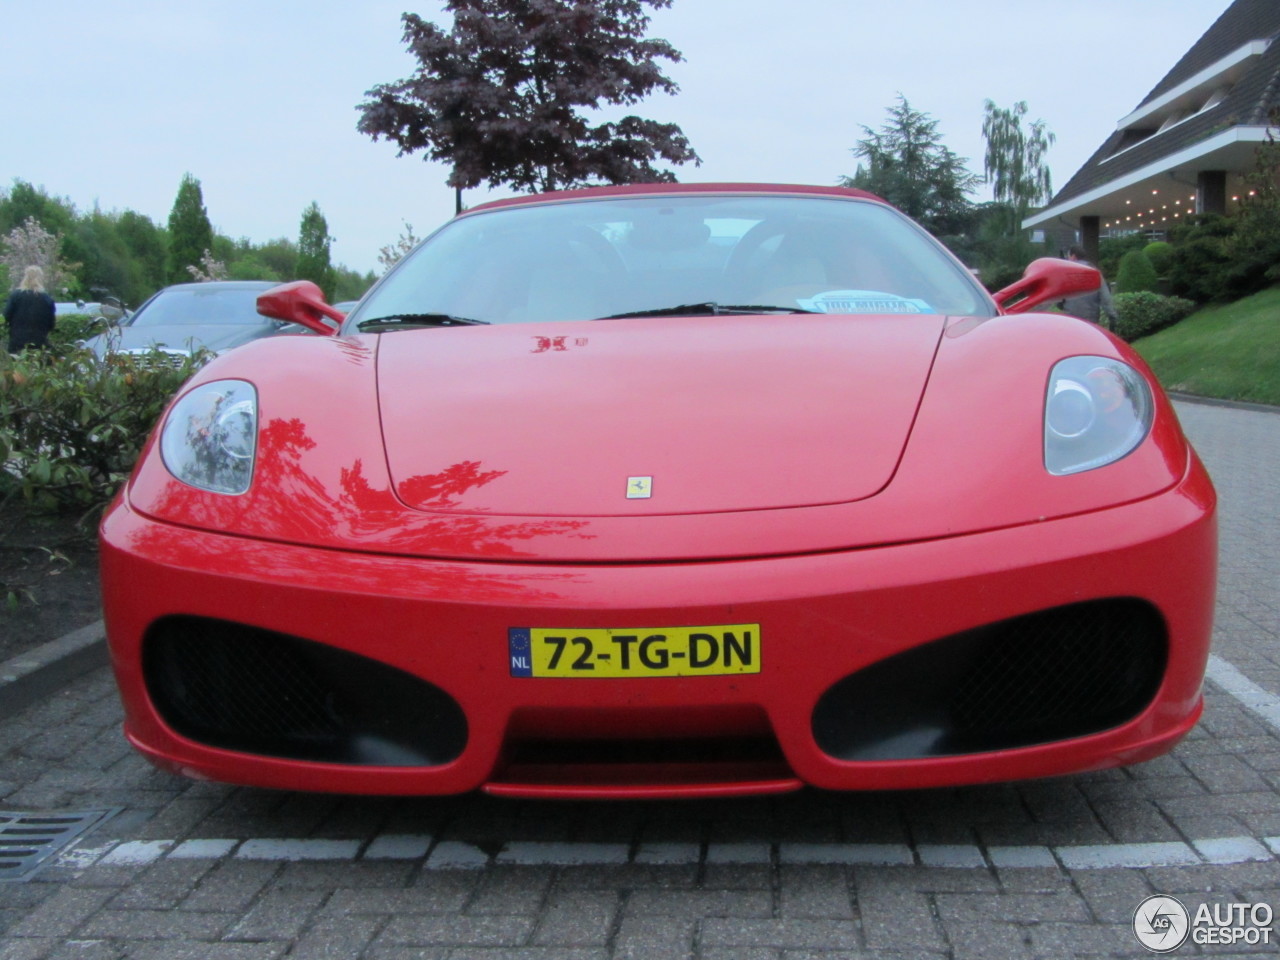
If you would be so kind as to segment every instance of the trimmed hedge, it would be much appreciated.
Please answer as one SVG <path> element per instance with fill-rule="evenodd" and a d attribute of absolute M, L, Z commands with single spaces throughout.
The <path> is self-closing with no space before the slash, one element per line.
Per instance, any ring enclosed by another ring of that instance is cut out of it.
<path fill-rule="evenodd" d="M 1173 260 L 1173 246 L 1166 241 L 1151 241 L 1143 250 L 1159 277 L 1164 279 L 1168 274 Z"/>
<path fill-rule="evenodd" d="M 1116 291 L 1124 293 L 1156 292 L 1158 281 L 1157 272 L 1144 250 L 1131 250 L 1123 255 L 1120 261 L 1115 286 Z"/>
<path fill-rule="evenodd" d="M 1116 293 L 1114 301 L 1118 316 L 1114 332 L 1126 341 L 1130 342 L 1176 323 L 1190 315 L 1196 308 L 1196 304 L 1190 300 L 1148 292 Z"/>

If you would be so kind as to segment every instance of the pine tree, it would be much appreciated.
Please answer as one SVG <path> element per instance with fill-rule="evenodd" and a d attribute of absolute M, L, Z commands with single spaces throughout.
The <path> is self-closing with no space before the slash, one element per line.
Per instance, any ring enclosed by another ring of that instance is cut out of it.
<path fill-rule="evenodd" d="M 331 300 L 335 283 L 335 274 L 330 261 L 330 248 L 332 240 L 328 232 L 327 221 L 314 200 L 303 213 L 300 226 L 296 278 L 310 280 L 320 286 L 326 298 Z"/>
<path fill-rule="evenodd" d="M 213 247 L 213 231 L 204 205 L 200 181 L 187 172 L 183 177 L 168 220 L 169 246 L 167 265 L 168 282 L 173 283 L 189 282 L 191 278 L 187 267 L 201 265 L 202 257 Z"/>
<path fill-rule="evenodd" d="M 979 178 L 967 169 L 967 159 L 959 156 L 944 145 L 937 129 L 938 121 L 924 112 L 912 108 L 906 98 L 899 93 L 897 105 L 887 108 L 888 118 L 879 131 L 862 126 L 865 135 L 853 152 L 867 163 L 860 163 L 854 175 L 839 178 L 842 185 L 867 190 L 887 201 L 939 236 L 957 233 L 968 224 L 973 209 L 966 196 L 976 188 Z"/>

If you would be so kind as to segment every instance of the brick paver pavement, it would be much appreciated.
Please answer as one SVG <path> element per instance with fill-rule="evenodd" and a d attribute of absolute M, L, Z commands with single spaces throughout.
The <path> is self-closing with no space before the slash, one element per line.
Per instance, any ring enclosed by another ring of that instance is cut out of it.
<path fill-rule="evenodd" d="M 1215 477 L 1222 501 L 1223 554 L 1215 655 L 1224 687 L 1210 682 L 1204 721 L 1171 755 L 1138 767 L 1039 782 L 937 791 L 843 795 L 810 791 L 779 798 L 671 803 L 559 804 L 501 801 L 476 796 L 440 799 L 347 798 L 251 790 L 183 781 L 151 769 L 124 745 L 110 676 L 101 670 L 0 726 L 0 810 L 120 808 L 120 812 L 28 882 L 0 884 L 0 959 L 305 958 L 548 960 L 811 960 L 850 957 L 1130 957 L 1144 955 L 1130 927 L 1136 906 L 1154 893 L 1176 896 L 1191 909 L 1262 901 L 1280 909 L 1280 729 L 1265 716 L 1266 698 L 1280 695 L 1280 415 L 1182 403 L 1178 411 Z M 1274 943 L 1181 947 L 1180 953 L 1275 956 Z M 1252 706 L 1224 688 L 1233 675 L 1252 685 Z"/>

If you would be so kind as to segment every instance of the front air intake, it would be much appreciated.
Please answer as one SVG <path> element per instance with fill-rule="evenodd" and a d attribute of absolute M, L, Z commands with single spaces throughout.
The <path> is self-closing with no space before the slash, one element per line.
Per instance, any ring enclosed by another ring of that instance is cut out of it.
<path fill-rule="evenodd" d="M 931 642 L 874 664 L 837 682 L 820 698 L 812 717 L 813 735 L 823 752 L 843 760 L 887 760 L 960 755 L 1028 746 L 1088 735 L 1117 726 L 1137 716 L 1154 698 L 1164 673 L 1167 653 L 1166 627 L 1159 613 L 1143 600 L 1120 598 L 1069 605 L 1010 619 Z"/>
<path fill-rule="evenodd" d="M 144 639 L 143 666 L 147 690 L 162 719 L 180 735 L 213 747 L 283 758 L 356 765 L 433 766 L 455 760 L 466 746 L 467 726 L 462 710 L 448 694 L 416 676 L 358 654 L 309 640 L 224 621 L 191 617 L 170 617 L 154 623 Z"/>

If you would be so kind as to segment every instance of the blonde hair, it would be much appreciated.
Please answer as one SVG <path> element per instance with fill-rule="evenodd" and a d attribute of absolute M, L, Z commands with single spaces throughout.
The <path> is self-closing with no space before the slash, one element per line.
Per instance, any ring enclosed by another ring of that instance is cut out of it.
<path fill-rule="evenodd" d="M 20 289 L 38 292 L 44 292 L 44 274 L 42 268 L 37 265 L 32 265 L 25 269 L 22 281 L 20 285 Z"/>

